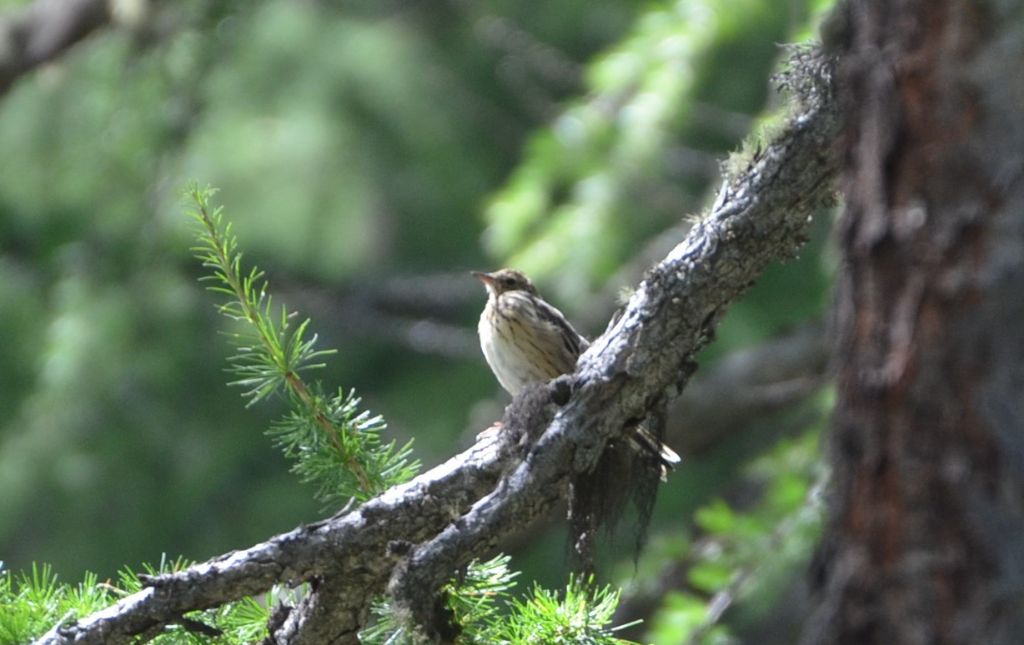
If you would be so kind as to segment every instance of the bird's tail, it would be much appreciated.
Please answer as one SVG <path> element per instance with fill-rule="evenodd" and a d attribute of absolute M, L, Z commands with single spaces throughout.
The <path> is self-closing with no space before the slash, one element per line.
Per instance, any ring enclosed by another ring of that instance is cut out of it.
<path fill-rule="evenodd" d="M 661 468 L 661 479 L 665 480 L 668 472 L 672 470 L 681 463 L 682 459 L 675 451 L 660 441 L 643 425 L 638 425 L 630 436 L 631 443 L 639 449 L 657 459 Z"/>

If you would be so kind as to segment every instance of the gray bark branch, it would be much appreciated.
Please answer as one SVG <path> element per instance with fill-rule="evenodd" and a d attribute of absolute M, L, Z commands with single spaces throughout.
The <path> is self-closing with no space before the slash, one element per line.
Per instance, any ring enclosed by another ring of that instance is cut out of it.
<path fill-rule="evenodd" d="M 133 642 L 135 635 L 156 636 L 152 629 L 173 623 L 185 612 L 217 606 L 250 595 L 266 592 L 275 584 L 295 584 L 333 575 L 350 582 L 350 600 L 365 609 L 371 594 L 378 593 L 384 587 L 359 584 L 358 571 L 386 581 L 403 545 L 432 537 L 467 509 L 470 503 L 493 488 L 504 465 L 510 458 L 506 436 L 492 434 L 466 451 L 409 482 L 390 490 L 351 512 L 293 530 L 241 551 L 228 553 L 177 573 L 159 576 L 145 582 L 149 587 L 106 609 L 68 625 L 56 625 L 36 643 L 81 643 L 112 644 Z M 290 615 L 285 627 L 290 627 L 298 621 Z"/>
<path fill-rule="evenodd" d="M 186 611 L 211 607 L 268 589 L 274 584 L 314 583 L 310 597 L 272 627 L 271 640 L 277 643 L 354 643 L 371 598 L 389 586 L 399 604 L 421 619 L 425 611 L 419 601 L 460 566 L 554 506 L 572 477 L 593 467 L 608 441 L 654 406 L 677 393 L 694 369 L 693 355 L 710 341 L 715 323 L 771 262 L 792 257 L 804 242 L 811 214 L 832 200 L 836 161 L 831 151 L 838 129 L 829 65 L 807 50 L 795 56 L 794 71 L 784 78 L 799 99 L 786 127 L 745 165 L 727 176 L 714 206 L 673 251 L 650 271 L 621 315 L 581 358 L 574 374 L 517 396 L 506 412 L 504 431 L 406 484 L 389 491 L 352 512 L 280 535 L 262 544 L 148 581 L 149 587 L 92 616 L 54 628 L 37 643 L 125 643 L 138 634 L 152 637 L 156 627 L 172 623 Z M 331 611 L 319 596 L 321 587 L 335 605 Z"/>
<path fill-rule="evenodd" d="M 712 211 L 693 227 L 686 239 L 648 273 L 617 321 L 583 353 L 570 380 L 572 393 L 524 459 L 492 492 L 476 503 L 468 514 L 434 539 L 418 547 L 404 566 L 398 569 L 389 587 L 398 605 L 410 612 L 415 622 L 431 637 L 429 619 L 433 603 L 422 590 L 437 588 L 455 569 L 528 521 L 549 510 L 558 498 L 550 493 L 564 489 L 573 477 L 593 470 L 607 442 L 622 434 L 624 428 L 644 416 L 662 400 L 680 391 L 694 369 L 693 356 L 710 341 L 715 323 L 772 261 L 793 257 L 804 241 L 812 213 L 831 201 L 836 165 L 831 149 L 838 129 L 836 116 L 831 109 L 831 83 L 802 86 L 805 112 L 792 117 L 786 132 L 754 158 L 744 170 L 725 180 Z"/>

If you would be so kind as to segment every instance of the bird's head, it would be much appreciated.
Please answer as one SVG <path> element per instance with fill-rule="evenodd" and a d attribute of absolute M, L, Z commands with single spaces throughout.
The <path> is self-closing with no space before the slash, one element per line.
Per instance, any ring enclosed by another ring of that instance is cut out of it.
<path fill-rule="evenodd" d="M 485 285 L 489 294 L 496 296 L 509 291 L 523 291 L 537 296 L 537 291 L 532 282 L 521 272 L 514 269 L 505 268 L 491 273 L 475 271 L 471 273 Z"/>

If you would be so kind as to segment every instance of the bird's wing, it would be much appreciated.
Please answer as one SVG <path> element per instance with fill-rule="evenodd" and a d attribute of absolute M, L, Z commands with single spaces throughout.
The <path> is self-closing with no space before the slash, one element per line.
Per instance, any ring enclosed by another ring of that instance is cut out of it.
<path fill-rule="evenodd" d="M 537 298 L 536 302 L 538 314 L 543 320 L 556 327 L 559 332 L 566 350 L 575 358 L 589 347 L 589 342 L 575 330 L 562 313 L 542 299 Z"/>

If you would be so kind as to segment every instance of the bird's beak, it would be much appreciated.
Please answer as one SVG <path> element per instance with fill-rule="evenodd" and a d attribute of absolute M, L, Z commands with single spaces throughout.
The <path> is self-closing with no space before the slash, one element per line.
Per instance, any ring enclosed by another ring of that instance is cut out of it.
<path fill-rule="evenodd" d="M 472 271 L 471 273 L 484 284 L 489 295 L 497 293 L 496 288 L 496 280 L 492 274 L 478 271 Z"/>
<path fill-rule="evenodd" d="M 489 287 L 493 287 L 495 283 L 495 279 L 493 275 L 489 273 L 478 271 L 472 271 L 471 274 L 481 281 L 484 285 Z"/>

